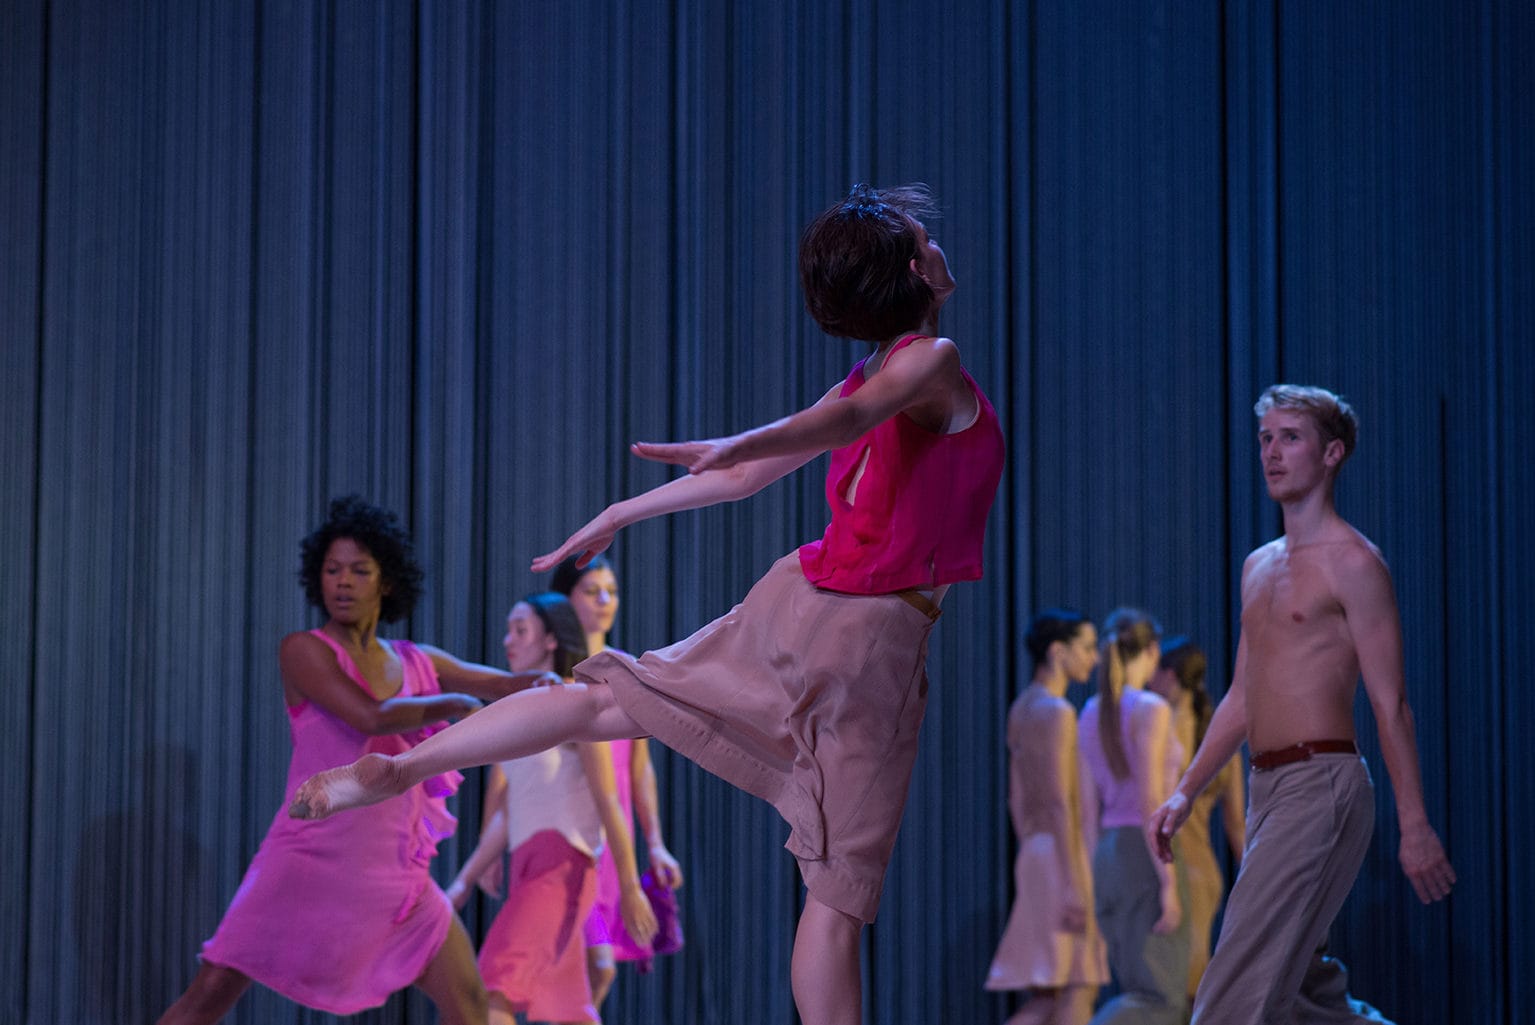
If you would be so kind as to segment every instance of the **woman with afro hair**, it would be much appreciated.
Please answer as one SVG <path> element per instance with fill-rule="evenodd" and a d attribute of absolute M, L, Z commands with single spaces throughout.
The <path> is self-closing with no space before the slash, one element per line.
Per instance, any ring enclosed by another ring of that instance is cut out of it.
<path fill-rule="evenodd" d="M 462 778 L 456 772 L 437 775 L 380 804 L 320 822 L 300 822 L 279 811 L 214 936 L 203 945 L 200 968 L 190 987 L 160 1019 L 161 1025 L 216 1022 L 226 1014 L 254 980 L 303 1005 L 337 1014 L 351 1014 L 383 1003 L 392 992 L 414 983 L 434 1002 L 444 1023 L 484 1023 L 487 999 L 468 936 L 428 870 L 437 845 L 457 824 L 444 803 Z M 332 501 L 326 521 L 302 542 L 301 581 L 310 602 L 327 614 L 321 628 L 288 634 L 279 646 L 279 662 L 293 745 L 283 804 L 307 776 L 371 753 L 399 754 L 486 702 L 545 681 L 541 673 L 516 674 L 460 660 L 433 647 L 379 637 L 378 625 L 407 618 L 421 593 L 422 574 L 407 534 L 393 514 L 352 495 Z"/>

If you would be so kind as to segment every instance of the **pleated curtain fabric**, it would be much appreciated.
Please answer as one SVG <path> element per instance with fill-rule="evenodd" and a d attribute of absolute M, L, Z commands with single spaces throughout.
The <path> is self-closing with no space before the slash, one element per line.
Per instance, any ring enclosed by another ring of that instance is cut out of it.
<path fill-rule="evenodd" d="M 934 225 L 961 285 L 942 323 L 1001 414 L 1011 451 L 988 539 L 988 576 L 951 593 L 931 651 L 932 698 L 906 819 L 878 921 L 867 933 L 865 1019 L 882 1024 L 1002 1020 L 1015 1003 L 980 988 L 1012 895 L 1003 716 L 1028 670 L 1021 627 L 1038 607 L 1140 605 L 1205 645 L 1219 692 L 1235 651 L 1241 557 L 1280 528 L 1257 471 L 1251 401 L 1278 378 L 1325 384 L 1355 401 L 1365 426 L 1339 484 L 1339 507 L 1387 553 L 1397 582 L 1428 805 L 1462 877 L 1451 904 L 1420 908 L 1396 865 L 1395 813 L 1366 704 L 1360 734 L 1380 791 L 1377 840 L 1332 938 L 1362 993 L 1402 1023 L 1513 1023 L 1534 1002 L 1532 933 L 1535 692 L 1521 678 L 1535 658 L 1529 592 L 1535 252 L 1535 7 L 1512 0 L 1370 2 L 1031 0 L 336 2 L 332 0 L 9 0 L 0 6 L 0 590 L 1 729 L 0 1019 L 32 1025 L 150 1021 L 181 991 L 279 802 L 289 749 L 275 647 L 284 633 L 317 624 L 296 583 L 297 545 L 333 496 L 356 490 L 401 512 L 428 570 L 426 598 L 397 633 L 494 663 L 508 604 L 541 583 L 526 567 L 607 502 L 668 479 L 669 470 L 628 456 L 628 441 L 714 436 L 775 418 L 818 398 L 864 350 L 821 334 L 802 310 L 794 263 L 799 229 L 854 182 L 930 182 L 945 212 Z M 685 949 L 646 978 L 624 973 L 605 1014 L 614 1023 L 794 1022 L 787 965 L 801 893 L 782 825 L 769 809 L 657 748 L 667 840 L 686 866 Z M 613 642 L 637 651 L 677 640 L 730 607 L 775 557 L 821 532 L 825 518 L 819 462 L 746 502 L 633 527 L 613 550 L 624 598 Z M 446 880 L 471 849 L 480 818 L 473 773 L 436 870 Z M 229 1020 L 240 1024 L 332 1021 L 255 990 Z M 424 998 L 410 993 L 354 1020 L 382 1025 L 436 1020 Z M 474 901 L 465 918 L 477 938 L 492 908 Z"/>

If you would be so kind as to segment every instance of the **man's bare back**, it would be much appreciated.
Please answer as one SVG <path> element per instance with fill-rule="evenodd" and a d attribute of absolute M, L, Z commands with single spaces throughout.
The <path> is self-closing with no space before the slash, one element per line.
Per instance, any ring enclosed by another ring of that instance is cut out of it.
<path fill-rule="evenodd" d="M 1246 644 L 1246 735 L 1252 751 L 1269 751 L 1316 739 L 1354 739 L 1353 705 L 1361 667 L 1337 577 L 1340 572 L 1356 572 L 1360 562 L 1386 570 L 1376 546 L 1340 520 L 1327 539 L 1296 545 L 1283 536 L 1255 550 L 1248 558 L 1243 571 L 1241 628 Z"/>

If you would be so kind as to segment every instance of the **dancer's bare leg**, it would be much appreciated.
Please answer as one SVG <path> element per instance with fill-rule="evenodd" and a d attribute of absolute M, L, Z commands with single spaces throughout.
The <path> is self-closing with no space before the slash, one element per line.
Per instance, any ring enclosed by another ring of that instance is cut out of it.
<path fill-rule="evenodd" d="M 1087 1025 L 1093 1015 L 1094 1005 L 1099 989 L 1097 985 L 1078 985 L 1063 988 L 1059 997 L 1056 1012 L 1056 1025 Z"/>
<path fill-rule="evenodd" d="M 1007 1019 L 1005 1025 L 1055 1025 L 1060 1002 L 1058 998 L 1060 991 L 1055 989 L 1030 989 L 1027 1001 L 1016 1013 Z"/>
<path fill-rule="evenodd" d="M 188 988 L 182 995 L 160 1018 L 157 1025 L 210 1025 L 224 1018 L 251 984 L 249 977 L 234 969 L 204 962 Z"/>
<path fill-rule="evenodd" d="M 490 998 L 489 1025 L 517 1025 L 515 1013 L 508 1001 L 498 993 L 491 993 Z"/>
<path fill-rule="evenodd" d="M 644 732 L 614 700 L 607 685 L 570 684 L 519 692 L 498 701 L 431 737 L 405 754 L 392 757 L 370 753 L 352 764 L 323 772 L 307 779 L 296 792 L 288 814 L 301 819 L 324 818 L 339 811 L 384 800 L 428 778 L 445 772 L 535 754 L 563 742 L 623 739 L 644 736 Z"/>
<path fill-rule="evenodd" d="M 792 990 L 802 1025 L 858 1025 L 861 1021 L 861 984 L 859 951 L 862 923 L 857 919 L 822 903 L 807 893 L 796 935 L 791 965 Z"/>
<path fill-rule="evenodd" d="M 600 1013 L 602 1006 L 616 979 L 617 970 L 613 945 L 607 944 L 599 944 L 587 948 L 588 976 L 594 1005 Z"/>
<path fill-rule="evenodd" d="M 488 1025 L 488 1002 L 486 992 L 475 961 L 472 945 L 462 923 L 455 914 L 447 938 L 416 983 L 438 1009 L 438 1019 L 441 1025 Z"/>

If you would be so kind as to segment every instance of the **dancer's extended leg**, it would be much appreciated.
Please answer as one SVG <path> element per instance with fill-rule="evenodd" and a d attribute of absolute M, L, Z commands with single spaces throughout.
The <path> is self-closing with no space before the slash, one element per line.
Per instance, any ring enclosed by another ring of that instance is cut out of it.
<path fill-rule="evenodd" d="M 792 989 L 801 1020 L 806 1025 L 857 1025 L 861 1020 L 861 986 L 859 948 L 862 924 L 858 919 L 832 908 L 808 893 L 797 929 L 791 965 Z"/>
<path fill-rule="evenodd" d="M 391 757 L 372 753 L 353 763 L 311 776 L 296 792 L 288 813 L 295 818 L 319 819 L 349 808 L 378 802 L 442 772 L 535 754 L 563 742 L 626 739 L 645 734 L 617 703 L 606 685 L 569 684 L 525 691 L 503 698 L 431 737 L 405 754 Z"/>

